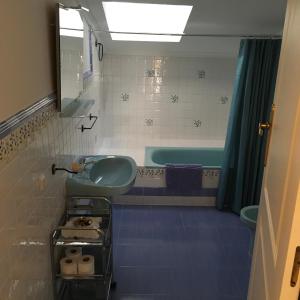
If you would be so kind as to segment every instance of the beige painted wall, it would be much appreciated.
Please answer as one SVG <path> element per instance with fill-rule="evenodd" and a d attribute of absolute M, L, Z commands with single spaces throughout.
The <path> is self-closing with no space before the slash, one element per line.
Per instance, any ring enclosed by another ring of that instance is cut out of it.
<path fill-rule="evenodd" d="M 9 0 L 7 1 L 2 1 L 0 11 L 0 72 L 0 86 L 1 90 L 0 99 L 0 122 L 4 120 L 30 105 L 45 96 L 56 90 L 55 73 L 56 66 L 55 59 L 55 26 L 51 26 L 55 23 L 55 0 Z"/>

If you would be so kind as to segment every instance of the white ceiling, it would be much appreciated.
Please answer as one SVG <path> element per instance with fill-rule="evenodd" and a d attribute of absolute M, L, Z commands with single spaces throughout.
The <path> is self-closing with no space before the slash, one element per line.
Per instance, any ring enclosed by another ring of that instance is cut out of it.
<path fill-rule="evenodd" d="M 281 34 L 283 29 L 286 0 L 184 0 L 158 0 L 154 1 L 144 0 L 140 1 L 128 0 L 122 2 L 156 3 L 194 5 L 184 33 L 200 34 Z M 192 37 L 183 37 L 180 43 L 131 42 L 117 41 L 112 41 L 108 33 L 96 32 L 103 45 L 106 53 L 123 54 L 162 55 L 191 56 L 212 56 L 216 55 L 227 56 L 236 56 L 239 45 L 239 39 L 235 38 L 214 38 Z M 101 0 L 72 0 L 90 8 L 90 12 L 89 19 L 95 29 L 108 30 Z"/>

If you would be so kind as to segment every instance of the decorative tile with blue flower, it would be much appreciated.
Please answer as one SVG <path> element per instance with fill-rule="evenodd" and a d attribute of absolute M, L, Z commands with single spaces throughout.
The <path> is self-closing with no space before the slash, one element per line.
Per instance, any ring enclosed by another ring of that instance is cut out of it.
<path fill-rule="evenodd" d="M 153 69 L 149 69 L 151 70 L 147 70 L 146 73 L 146 77 L 155 77 L 155 70 Z"/>
<path fill-rule="evenodd" d="M 206 73 L 205 70 L 199 70 L 198 73 L 198 78 L 200 79 L 204 79 L 206 77 Z"/>
<path fill-rule="evenodd" d="M 145 119 L 145 122 L 146 126 L 153 126 L 153 119 Z"/>
<path fill-rule="evenodd" d="M 121 100 L 125 102 L 129 100 L 129 94 L 127 93 L 122 93 L 121 96 Z"/>
<path fill-rule="evenodd" d="M 226 96 L 222 96 L 220 99 L 220 103 L 223 104 L 227 104 L 227 103 L 229 100 L 230 99 Z"/>
<path fill-rule="evenodd" d="M 176 95 L 171 95 L 171 97 L 170 98 L 172 103 L 178 103 L 179 102 L 179 98 L 178 95 L 174 94 Z"/>
<path fill-rule="evenodd" d="M 195 128 L 196 126 L 198 128 L 202 126 L 202 121 L 200 120 L 194 120 L 194 124 L 193 122 Z"/>

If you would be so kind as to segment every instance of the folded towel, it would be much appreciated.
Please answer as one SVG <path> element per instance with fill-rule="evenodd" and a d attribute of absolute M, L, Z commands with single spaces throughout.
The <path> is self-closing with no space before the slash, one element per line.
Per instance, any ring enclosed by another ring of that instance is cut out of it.
<path fill-rule="evenodd" d="M 62 229 L 61 233 L 64 238 L 74 238 L 78 239 L 83 238 L 94 239 L 98 239 L 100 236 L 101 232 L 100 227 L 100 223 L 102 222 L 102 218 L 100 217 L 73 217 L 68 220 L 66 224 L 64 225 L 65 229 Z"/>
<path fill-rule="evenodd" d="M 167 187 L 172 189 L 181 190 L 198 189 L 202 187 L 202 165 L 193 165 L 173 164 L 166 164 L 166 183 Z"/>

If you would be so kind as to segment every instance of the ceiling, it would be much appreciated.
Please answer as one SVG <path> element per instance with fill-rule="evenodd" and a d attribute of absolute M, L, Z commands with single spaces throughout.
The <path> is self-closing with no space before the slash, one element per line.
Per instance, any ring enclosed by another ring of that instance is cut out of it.
<path fill-rule="evenodd" d="M 114 1 L 145 3 L 177 4 L 188 5 L 194 5 L 184 33 L 199 34 L 242 34 L 246 35 L 257 34 L 282 34 L 284 19 L 286 4 L 286 0 L 184 0 L 158 0 L 154 1 L 144 0 L 140 1 L 130 0 L 125 1 L 119 0 Z M 97 32 L 98 37 L 104 45 L 105 52 L 115 54 L 158 55 L 197 56 L 236 56 L 239 46 L 240 39 L 236 38 L 215 38 L 193 37 L 183 37 L 180 43 L 135 42 L 112 41 L 109 34 L 101 31 Z M 90 12 L 88 17 L 94 28 L 106 31 L 108 29 L 101 1 L 99 0 L 69 0 L 69 2 L 76 2 L 90 8 Z"/>

